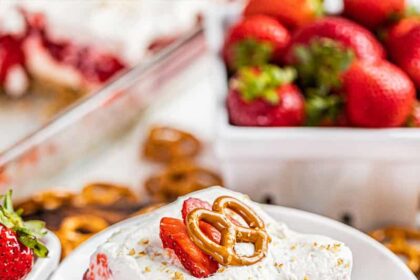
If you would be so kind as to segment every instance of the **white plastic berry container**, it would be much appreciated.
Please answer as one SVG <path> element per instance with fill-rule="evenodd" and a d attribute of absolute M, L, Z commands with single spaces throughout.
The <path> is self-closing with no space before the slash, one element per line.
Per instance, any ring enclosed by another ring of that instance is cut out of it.
<path fill-rule="evenodd" d="M 219 61 L 217 72 L 212 77 L 217 90 L 221 93 L 218 106 L 216 152 L 221 162 L 226 185 L 233 189 L 250 195 L 254 200 L 303 209 L 343 221 L 361 229 L 369 229 L 380 226 L 392 224 L 410 225 L 414 224 L 418 206 L 418 198 L 420 182 L 420 129 L 409 128 L 387 129 L 321 128 L 286 128 L 240 127 L 230 125 L 224 102 L 227 91 L 227 74 L 219 55 L 226 28 L 240 16 L 240 6 L 234 5 L 227 9 L 216 9 L 210 12 L 207 18 L 207 34 L 209 45 L 215 52 L 215 59 Z"/>

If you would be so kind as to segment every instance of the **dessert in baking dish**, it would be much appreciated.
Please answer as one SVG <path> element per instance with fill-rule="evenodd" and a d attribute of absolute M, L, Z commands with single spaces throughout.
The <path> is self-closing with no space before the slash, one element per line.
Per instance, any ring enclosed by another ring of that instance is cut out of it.
<path fill-rule="evenodd" d="M 166 45 L 198 23 L 200 11 L 205 7 L 207 1 L 147 1 L 110 1 L 104 0 L 82 1 L 28 1 L 5 1 L 0 11 L 0 88 L 9 95 L 19 96 L 26 92 L 30 84 L 35 81 L 47 82 L 80 94 L 96 88 L 122 70 L 130 67 L 139 62 L 148 53 Z"/>
<path fill-rule="evenodd" d="M 137 224 L 119 230 L 97 249 L 85 274 L 84 279 L 194 279 L 198 278 L 221 279 L 309 279 L 313 280 L 338 279 L 351 279 L 352 253 L 343 243 L 322 236 L 308 235 L 296 233 L 283 224 L 277 222 L 269 216 L 256 204 L 252 202 L 244 195 L 217 187 L 209 189 L 193 193 L 140 218 Z"/>

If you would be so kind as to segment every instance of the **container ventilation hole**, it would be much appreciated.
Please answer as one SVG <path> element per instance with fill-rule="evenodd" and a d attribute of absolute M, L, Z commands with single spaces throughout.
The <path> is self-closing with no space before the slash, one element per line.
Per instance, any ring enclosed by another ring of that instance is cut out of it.
<path fill-rule="evenodd" d="M 274 204 L 274 200 L 272 196 L 267 194 L 267 195 L 264 196 L 263 201 L 264 203 L 269 204 Z"/>
<path fill-rule="evenodd" d="M 353 223 L 353 219 L 352 215 L 348 213 L 344 213 L 344 215 L 343 213 L 340 220 L 341 220 L 344 224 L 349 225 L 351 226 Z"/>

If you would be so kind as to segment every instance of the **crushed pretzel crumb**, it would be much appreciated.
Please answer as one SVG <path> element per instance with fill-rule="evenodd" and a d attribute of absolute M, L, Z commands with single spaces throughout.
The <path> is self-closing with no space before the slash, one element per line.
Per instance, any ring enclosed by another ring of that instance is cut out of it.
<path fill-rule="evenodd" d="M 184 280 L 184 277 L 183 273 L 179 272 L 175 272 L 173 279 L 176 280 Z"/>
<path fill-rule="evenodd" d="M 131 248 L 129 252 L 130 257 L 131 256 L 134 256 L 136 252 L 135 252 L 134 248 Z"/>
<path fill-rule="evenodd" d="M 339 266 L 343 264 L 344 262 L 344 260 L 340 258 L 337 260 L 337 265 Z"/>
<path fill-rule="evenodd" d="M 150 272 L 151 270 L 152 269 L 148 266 L 145 267 L 145 272 Z"/>
<path fill-rule="evenodd" d="M 139 253 L 138 251 L 138 256 L 145 256 L 146 254 L 146 252 L 144 251 L 140 251 Z"/>

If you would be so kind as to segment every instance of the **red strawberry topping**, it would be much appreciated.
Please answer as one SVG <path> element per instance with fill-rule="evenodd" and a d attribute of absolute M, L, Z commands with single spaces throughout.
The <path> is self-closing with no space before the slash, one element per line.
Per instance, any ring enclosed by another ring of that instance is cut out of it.
<path fill-rule="evenodd" d="M 219 264 L 199 249 L 189 237 L 185 226 L 182 220 L 168 217 L 163 217 L 160 223 L 160 237 L 164 248 L 168 248 L 173 250 L 181 263 L 187 271 L 188 270 L 194 277 L 201 278 L 210 276 L 218 270 Z"/>
<path fill-rule="evenodd" d="M 185 224 L 185 222 L 186 218 L 189 213 L 194 210 L 200 208 L 209 210 L 213 209 L 209 203 L 199 199 L 195 198 L 189 198 L 183 202 L 182 215 Z M 199 225 L 202 232 L 213 241 L 217 243 L 220 243 L 221 237 L 221 235 L 219 231 L 215 228 L 209 224 L 201 220 Z"/>

